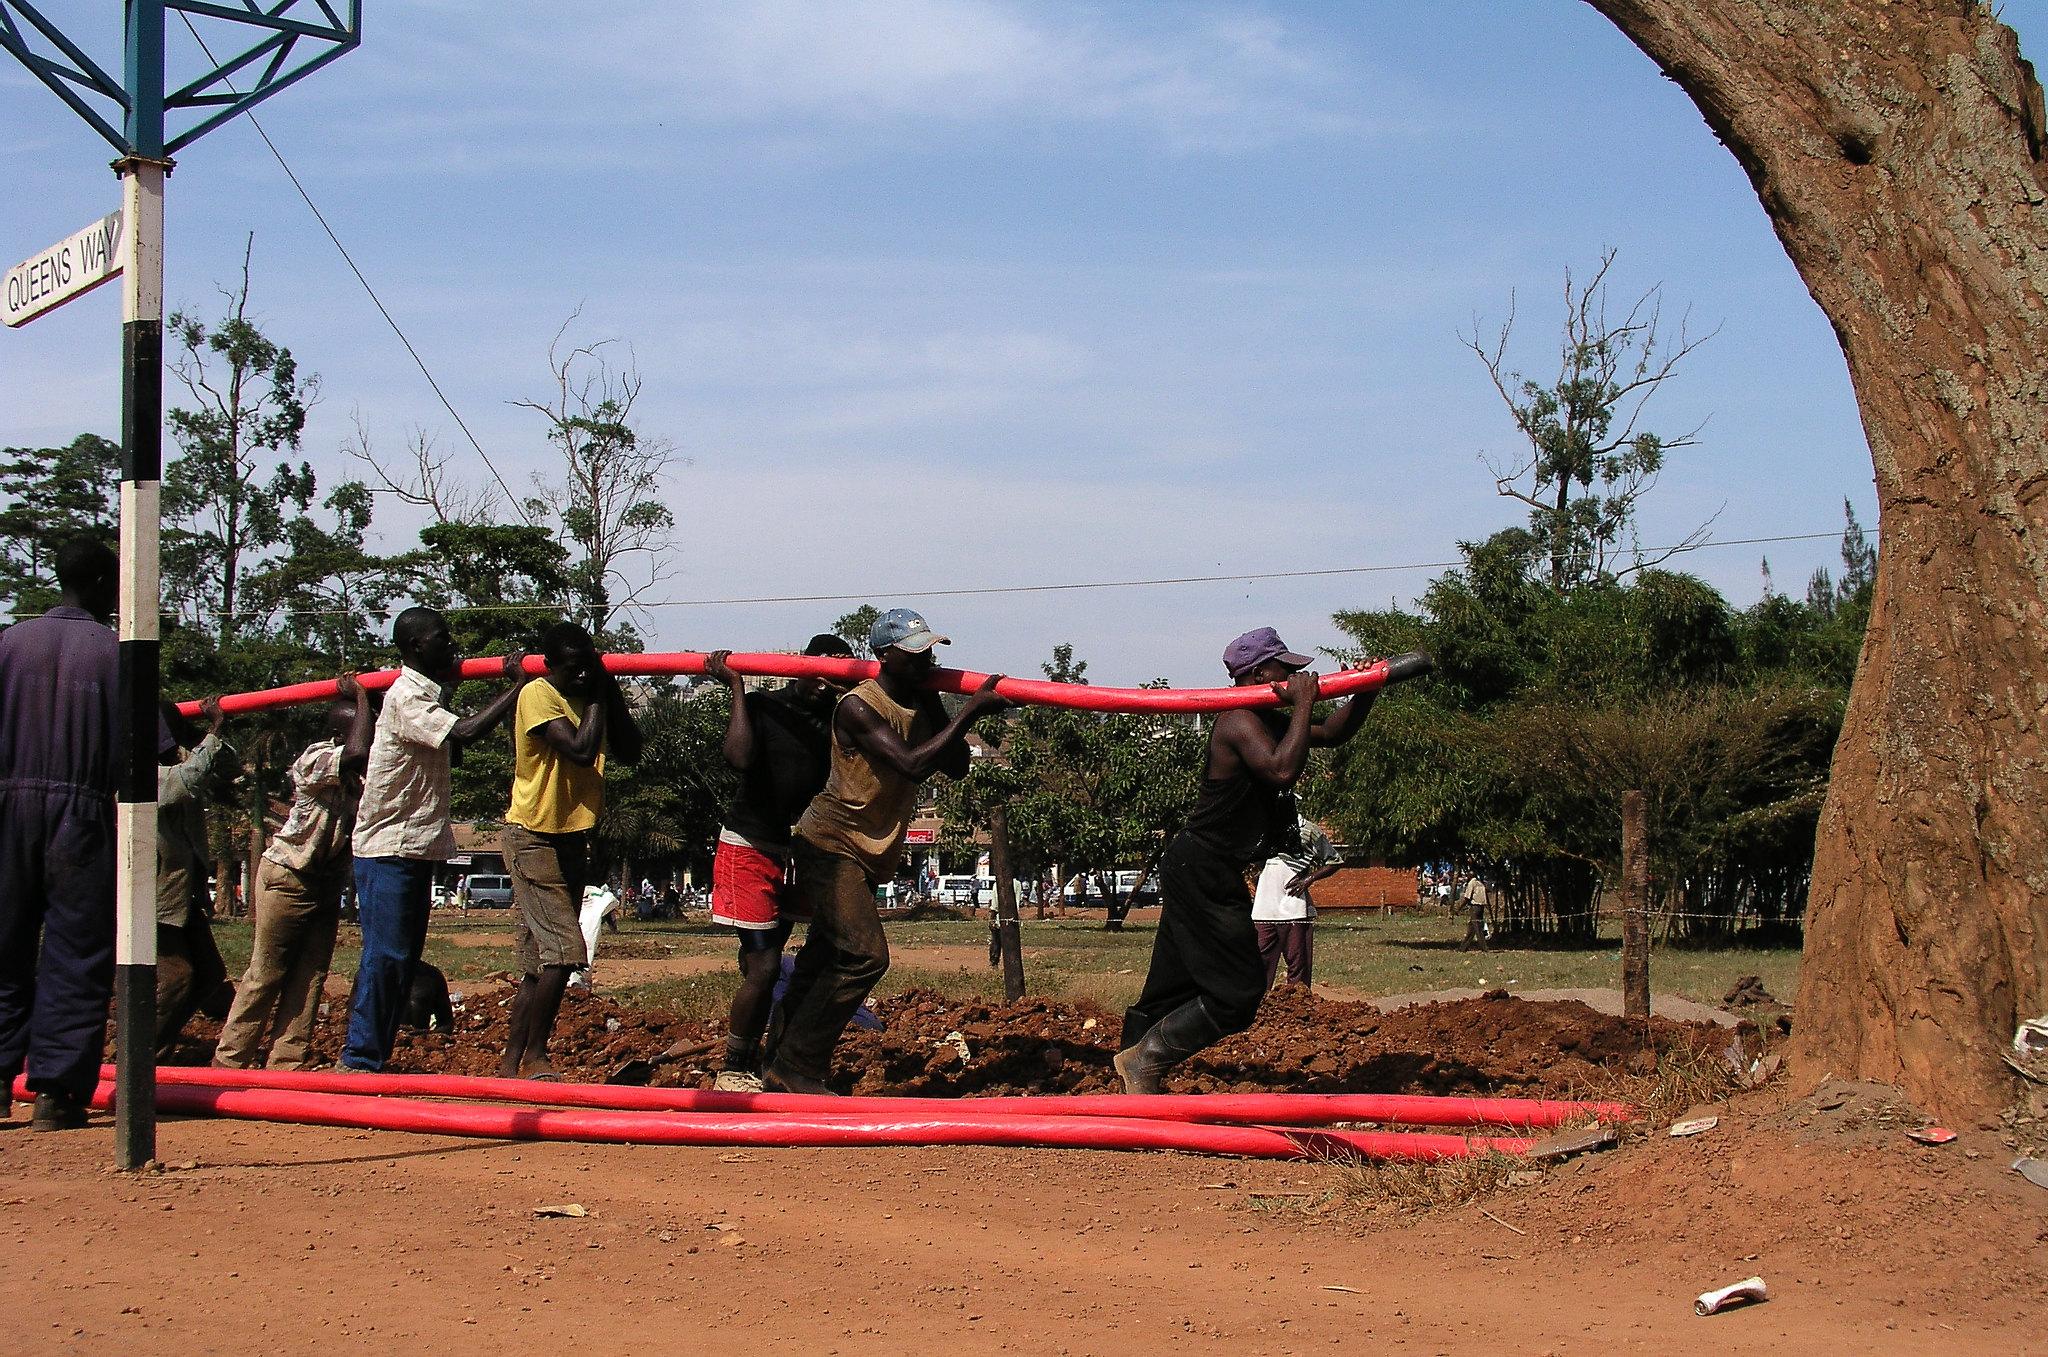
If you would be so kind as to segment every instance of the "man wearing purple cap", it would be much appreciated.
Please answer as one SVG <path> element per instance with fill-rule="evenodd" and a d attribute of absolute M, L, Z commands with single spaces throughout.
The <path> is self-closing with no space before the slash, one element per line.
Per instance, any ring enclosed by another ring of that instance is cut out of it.
<path fill-rule="evenodd" d="M 1357 733 L 1377 693 L 1357 693 L 1320 722 L 1312 714 L 1320 687 L 1309 657 L 1291 652 L 1268 626 L 1241 635 L 1224 650 L 1224 665 L 1237 685 L 1272 684 L 1287 711 L 1231 710 L 1217 716 L 1209 741 L 1204 784 L 1186 824 L 1166 848 L 1161 865 L 1163 910 L 1145 983 L 1138 1000 L 1127 1010 L 1116 1067 L 1128 1093 L 1158 1093 L 1164 1071 L 1224 1036 L 1249 1027 L 1267 985 L 1245 875 L 1251 865 L 1273 855 L 1297 820 L 1293 788 L 1305 769 L 1310 747 L 1340 744 Z"/>

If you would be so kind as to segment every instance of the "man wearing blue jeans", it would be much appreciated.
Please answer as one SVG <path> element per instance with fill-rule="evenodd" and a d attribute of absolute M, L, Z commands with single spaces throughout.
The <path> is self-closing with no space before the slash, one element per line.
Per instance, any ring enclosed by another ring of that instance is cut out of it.
<path fill-rule="evenodd" d="M 446 704 L 459 674 L 460 656 L 442 614 L 428 607 L 411 607 L 398 615 L 393 640 L 403 664 L 398 678 L 386 694 L 372 740 L 351 846 L 363 950 L 351 997 L 347 1040 L 341 1063 L 344 1070 L 379 1071 L 388 1058 L 425 941 L 434 869 L 452 856 L 450 751 L 487 733 L 511 712 L 524 679 L 523 655 L 515 651 L 504 658 L 504 672 L 511 685 L 472 717 L 460 718 Z"/>

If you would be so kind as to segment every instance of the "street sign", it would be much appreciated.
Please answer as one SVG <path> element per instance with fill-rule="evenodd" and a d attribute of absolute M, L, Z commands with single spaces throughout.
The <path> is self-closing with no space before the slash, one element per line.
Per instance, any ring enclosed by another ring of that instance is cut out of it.
<path fill-rule="evenodd" d="M 9 270 L 0 286 L 0 322 L 15 328 L 122 274 L 121 240 L 124 215 L 118 210 Z"/>

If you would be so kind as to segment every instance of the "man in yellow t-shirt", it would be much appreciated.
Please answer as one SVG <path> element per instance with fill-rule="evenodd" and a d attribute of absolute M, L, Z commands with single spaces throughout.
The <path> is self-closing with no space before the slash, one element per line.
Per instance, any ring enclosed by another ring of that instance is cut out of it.
<path fill-rule="evenodd" d="M 508 1043 L 498 1071 L 500 1077 L 556 1078 L 546 1048 L 568 981 L 588 961 L 578 918 L 581 899 L 590 874 L 591 838 L 603 801 L 604 748 L 626 763 L 638 761 L 643 738 L 614 678 L 604 669 L 590 634 L 575 623 L 559 622 L 543 630 L 540 646 L 548 671 L 522 688 L 514 719 L 514 781 L 501 846 L 513 890 L 515 947 L 523 975 L 510 1007 Z"/>

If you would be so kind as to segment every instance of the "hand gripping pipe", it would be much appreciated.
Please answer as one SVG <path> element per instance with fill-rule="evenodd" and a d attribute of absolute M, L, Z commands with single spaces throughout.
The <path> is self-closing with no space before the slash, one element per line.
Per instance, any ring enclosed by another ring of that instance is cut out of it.
<path fill-rule="evenodd" d="M 1526 1151 L 1531 1142 L 1516 1138 L 1474 1138 L 1430 1133 L 1354 1132 L 1090 1117 L 1022 1115 L 965 1117 L 937 1114 L 851 1117 L 721 1116 L 701 1113 L 547 1109 L 500 1104 L 468 1104 L 317 1093 L 222 1089 L 164 1084 L 156 1092 L 159 1112 L 314 1125 L 499 1139 L 700 1146 L 875 1147 L 943 1145 L 1173 1151 L 1277 1159 L 1363 1158 L 1431 1161 Z M 111 1106 L 114 1085 L 102 1081 L 92 1096 L 95 1108 Z"/>
<path fill-rule="evenodd" d="M 962 1098 L 854 1097 L 767 1093 L 755 1094 L 441 1075 L 352 1074 L 318 1071 L 264 1071 L 164 1066 L 157 1069 L 158 1084 L 207 1088 L 431 1097 L 600 1109 L 832 1117 L 928 1117 L 1081 1116 L 1197 1123 L 1242 1123 L 1308 1126 L 1347 1121 L 1422 1126 L 1550 1129 L 1575 1120 L 1626 1121 L 1634 1114 L 1625 1104 L 1513 1098 L 1349 1094 L 1055 1095 Z M 102 1078 L 112 1079 L 111 1067 L 103 1067 Z"/>
<path fill-rule="evenodd" d="M 1280 691 L 1268 685 L 1206 689 L 1118 688 L 1004 677 L 996 688 L 997 694 L 1012 702 L 1106 712 L 1143 713 L 1200 713 L 1242 708 L 1269 708 L 1281 704 Z M 817 677 L 856 683 L 879 672 L 875 661 L 762 653 L 733 653 L 727 661 L 734 672 L 745 675 L 792 678 Z M 1417 651 L 1323 677 L 1319 689 L 1325 699 L 1376 691 L 1391 683 L 1421 676 L 1433 668 L 1430 657 Z M 335 682 L 329 678 L 221 697 L 222 711 L 234 715 L 334 698 Z M 706 654 L 696 652 L 610 654 L 603 657 L 606 670 L 624 676 L 698 675 L 705 672 Z M 938 668 L 926 681 L 934 691 L 972 694 L 988 675 L 971 671 Z M 460 671 L 464 679 L 492 679 L 502 675 L 502 661 L 494 657 L 463 660 Z M 369 691 L 382 691 L 396 681 L 397 669 L 360 674 L 360 682 Z M 544 674 L 546 662 L 539 656 L 527 656 L 524 668 L 531 675 Z M 181 702 L 178 709 L 188 717 L 199 715 L 199 702 Z"/>

